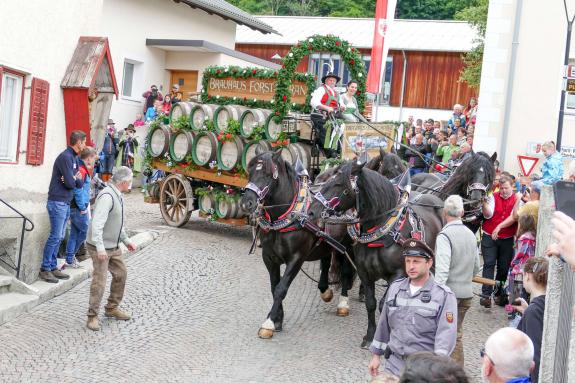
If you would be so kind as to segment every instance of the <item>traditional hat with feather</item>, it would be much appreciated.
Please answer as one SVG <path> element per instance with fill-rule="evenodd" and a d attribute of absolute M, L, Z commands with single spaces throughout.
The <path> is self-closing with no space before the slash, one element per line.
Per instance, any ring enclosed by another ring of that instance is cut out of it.
<path fill-rule="evenodd" d="M 334 73 L 334 65 L 333 60 L 330 59 L 330 61 L 331 62 L 323 64 L 328 66 L 328 73 L 323 76 L 321 80 L 324 84 L 326 79 L 331 77 L 336 79 L 336 83 L 340 81 L 341 79 L 338 75 Z"/>

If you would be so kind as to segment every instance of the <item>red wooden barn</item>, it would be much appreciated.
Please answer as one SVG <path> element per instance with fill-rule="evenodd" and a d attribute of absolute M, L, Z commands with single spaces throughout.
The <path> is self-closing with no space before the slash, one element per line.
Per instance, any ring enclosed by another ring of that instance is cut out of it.
<path fill-rule="evenodd" d="M 118 96 L 118 92 L 108 40 L 104 37 L 80 37 L 77 46 L 61 83 L 63 90 L 67 137 L 73 130 L 83 130 L 87 135 L 87 143 L 100 150 L 103 144 L 103 140 L 106 129 L 113 97 Z"/>

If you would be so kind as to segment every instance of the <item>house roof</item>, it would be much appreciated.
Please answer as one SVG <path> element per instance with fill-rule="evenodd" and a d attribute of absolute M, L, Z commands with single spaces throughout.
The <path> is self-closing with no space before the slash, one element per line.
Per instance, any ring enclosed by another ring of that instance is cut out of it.
<path fill-rule="evenodd" d="M 259 19 L 236 7 L 224 0 L 173 0 L 177 3 L 180 2 L 186 4 L 190 7 L 200 9 L 210 14 L 215 14 L 227 20 L 230 19 L 241 26 L 245 26 L 247 30 L 251 30 L 257 33 L 269 34 L 278 32 L 273 27 L 269 25 L 264 21 Z"/>
<path fill-rule="evenodd" d="M 208 41 L 202 40 L 186 40 L 164 39 L 146 39 L 146 46 L 151 46 L 168 51 L 191 51 L 206 52 L 219 53 L 271 69 L 279 69 L 282 67 L 277 64 L 245 53 L 230 49 Z"/>
<path fill-rule="evenodd" d="M 118 89 L 114 73 L 113 65 L 108 43 L 108 39 L 104 37 L 93 37 L 81 36 L 66 70 L 65 74 L 61 83 L 61 88 L 97 88 L 101 91 L 110 91 L 118 95 Z"/>
<path fill-rule="evenodd" d="M 328 34 L 339 36 L 359 48 L 372 48 L 374 25 L 374 18 L 307 17 L 275 16 L 258 16 L 260 20 L 273 26 L 281 35 L 264 35 L 244 27 L 238 26 L 236 34 L 236 43 L 241 43 L 285 45 L 292 45 L 305 38 L 315 34 L 323 35 Z M 457 21 L 416 20 L 403 20 L 399 19 L 394 21 L 388 31 L 390 49 L 401 50 L 428 51 L 461 52 L 469 51 L 473 45 L 473 40 L 478 35 L 469 23 Z"/>

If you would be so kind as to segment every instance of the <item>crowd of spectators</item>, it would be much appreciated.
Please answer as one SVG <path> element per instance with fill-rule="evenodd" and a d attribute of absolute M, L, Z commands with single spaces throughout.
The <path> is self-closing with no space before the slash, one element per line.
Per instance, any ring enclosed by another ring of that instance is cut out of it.
<path fill-rule="evenodd" d="M 411 176 L 423 172 L 437 172 L 445 174 L 473 154 L 473 139 L 477 109 L 477 99 L 471 98 L 466 108 L 459 104 L 454 105 L 453 112 L 446 121 L 429 119 L 425 120 L 419 119 L 415 120 L 413 116 L 409 116 L 408 120 L 404 124 L 403 143 L 411 149 L 403 147 L 399 151 L 399 155 L 409 164 Z"/>

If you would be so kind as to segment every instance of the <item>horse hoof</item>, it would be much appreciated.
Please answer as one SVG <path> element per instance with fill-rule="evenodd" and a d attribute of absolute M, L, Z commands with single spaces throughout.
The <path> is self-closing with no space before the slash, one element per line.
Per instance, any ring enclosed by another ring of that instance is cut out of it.
<path fill-rule="evenodd" d="M 369 347 L 371 343 L 371 341 L 368 341 L 364 339 L 361 344 L 361 348 L 364 349 L 369 349 Z"/>
<path fill-rule="evenodd" d="M 349 309 L 347 308 L 337 308 L 337 316 L 344 317 L 348 316 L 349 314 Z"/>
<path fill-rule="evenodd" d="M 281 332 L 283 328 L 281 327 L 284 326 L 280 323 L 275 323 L 275 327 L 274 332 Z"/>
<path fill-rule="evenodd" d="M 264 339 L 270 339 L 273 337 L 274 331 L 275 330 L 260 328 L 258 332 L 258 334 L 259 338 Z"/>
<path fill-rule="evenodd" d="M 333 290 L 328 288 L 327 290 L 320 294 L 321 298 L 324 302 L 329 302 L 332 300 L 333 296 Z"/>

